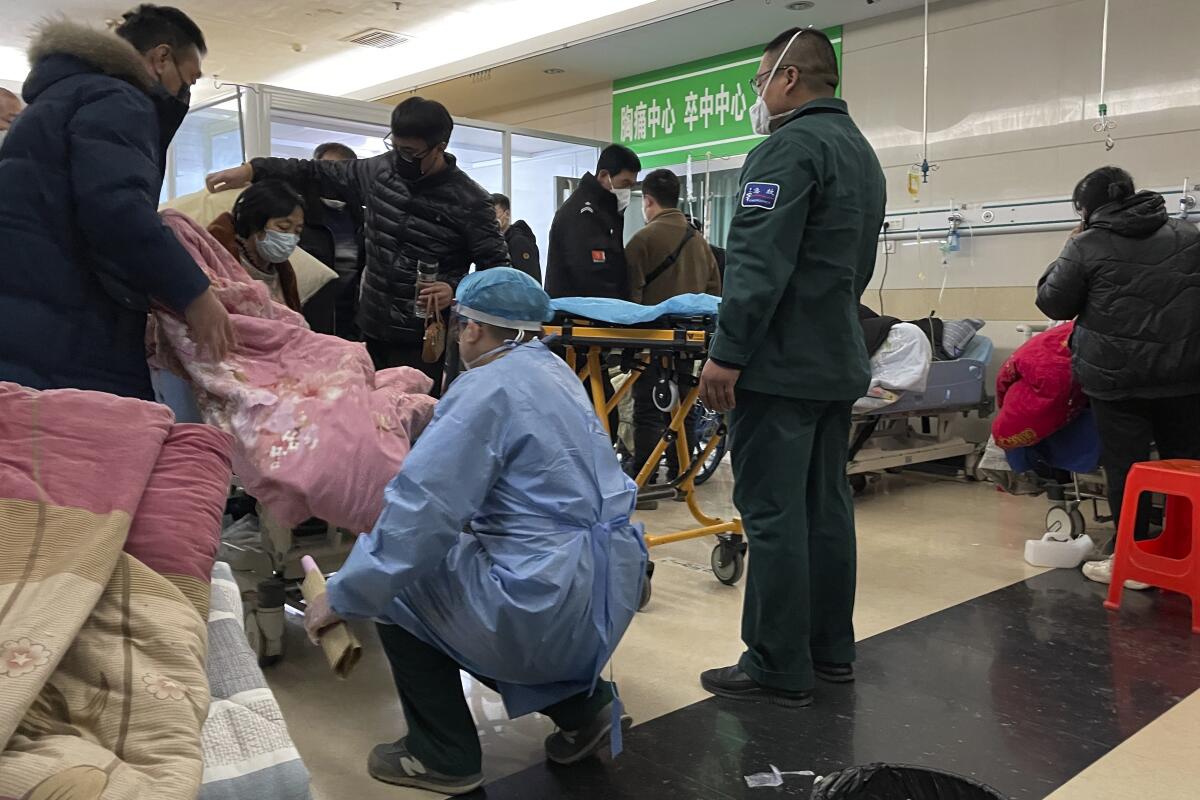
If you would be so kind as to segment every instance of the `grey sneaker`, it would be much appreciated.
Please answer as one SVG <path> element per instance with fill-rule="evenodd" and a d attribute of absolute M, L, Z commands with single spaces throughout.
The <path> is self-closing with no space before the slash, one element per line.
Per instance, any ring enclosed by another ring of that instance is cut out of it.
<path fill-rule="evenodd" d="M 577 731 L 557 731 L 546 739 L 545 746 L 547 757 L 551 762 L 562 765 L 569 765 L 577 763 L 599 752 L 608 741 L 612 730 L 612 707 L 610 703 L 585 727 Z M 622 714 L 621 721 L 622 731 L 628 731 L 632 725 L 632 717 Z"/>
<path fill-rule="evenodd" d="M 393 785 L 411 787 L 454 796 L 470 793 L 483 784 L 483 773 L 460 777 L 443 774 L 428 768 L 407 750 L 405 739 L 391 743 L 380 744 L 373 748 L 368 761 L 368 773 L 375 779 Z"/>

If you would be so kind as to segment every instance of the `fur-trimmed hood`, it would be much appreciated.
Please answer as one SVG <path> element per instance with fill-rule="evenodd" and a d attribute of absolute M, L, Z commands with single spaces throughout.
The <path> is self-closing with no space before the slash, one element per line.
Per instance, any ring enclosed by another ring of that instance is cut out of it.
<path fill-rule="evenodd" d="M 143 91 L 152 89 L 153 82 L 140 55 L 131 44 L 114 34 L 64 20 L 54 20 L 43 22 L 35 32 L 28 53 L 29 60 L 35 74 L 31 76 L 31 83 L 38 72 L 38 65 L 49 57 L 57 55 L 71 56 L 93 66 L 104 74 L 127 81 Z M 40 87 L 26 86 L 27 93 L 32 89 L 36 92 Z"/>

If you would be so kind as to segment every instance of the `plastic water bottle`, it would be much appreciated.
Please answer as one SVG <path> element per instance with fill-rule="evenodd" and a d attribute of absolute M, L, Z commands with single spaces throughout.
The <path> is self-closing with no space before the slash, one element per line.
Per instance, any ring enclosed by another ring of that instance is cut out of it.
<path fill-rule="evenodd" d="M 420 294 L 422 290 L 438 282 L 439 276 L 438 270 L 439 266 L 436 261 L 417 260 L 417 278 L 414 297 L 415 315 L 422 319 L 429 317 L 429 306 L 420 300 Z"/>

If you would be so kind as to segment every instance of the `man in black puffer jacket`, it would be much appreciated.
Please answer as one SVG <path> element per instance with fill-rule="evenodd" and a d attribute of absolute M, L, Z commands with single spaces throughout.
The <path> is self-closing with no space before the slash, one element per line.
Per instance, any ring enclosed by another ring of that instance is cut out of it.
<path fill-rule="evenodd" d="M 1154 442 L 1162 458 L 1200 458 L 1200 319 L 1200 231 L 1190 222 L 1169 218 L 1162 195 L 1149 191 L 1135 192 L 1132 178 L 1125 171 L 1109 166 L 1089 174 L 1076 188 L 1073 202 L 1084 220 L 1038 285 L 1037 306 L 1053 320 L 1077 320 L 1071 342 L 1074 373 L 1091 401 L 1102 441 L 1102 461 L 1107 475 L 1109 504 L 1119 520 L 1127 471 L 1133 463 L 1148 460 Z"/>
<path fill-rule="evenodd" d="M 223 357 L 232 340 L 232 324 L 202 271 L 156 213 L 166 150 L 188 108 L 189 88 L 200 76 L 205 43 L 200 29 L 178 9 L 144 5 L 124 15 L 114 34 L 64 21 L 47 22 L 35 34 L 29 53 L 32 69 L 22 89 L 28 104 L 0 146 L 0 379 L 39 389 L 76 388 L 150 400 L 154 398 L 145 351 L 146 315 L 153 301 L 187 317 L 194 338 L 210 356 Z"/>
<path fill-rule="evenodd" d="M 415 313 L 415 301 L 432 302 L 444 313 L 452 301 L 455 288 L 474 263 L 476 270 L 510 264 L 508 250 L 498 225 L 489 193 L 457 167 L 454 157 L 446 151 L 454 123 L 441 103 L 414 96 L 397 105 L 392 116 L 391 152 L 365 159 L 336 161 L 265 158 L 208 176 L 208 189 L 239 188 L 252 180 L 283 179 L 304 194 L 339 197 L 350 203 L 365 206 L 364 231 L 366 262 L 361 284 L 358 323 L 377 368 L 407 366 L 422 370 L 434 380 L 436 394 L 442 385 L 443 363 L 427 364 L 421 358 L 425 321 Z M 438 263 L 439 281 L 416 297 L 417 260 Z"/>

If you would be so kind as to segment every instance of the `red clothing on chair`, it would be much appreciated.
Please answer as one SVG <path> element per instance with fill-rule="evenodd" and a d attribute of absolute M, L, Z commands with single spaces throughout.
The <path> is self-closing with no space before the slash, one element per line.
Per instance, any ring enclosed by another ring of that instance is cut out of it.
<path fill-rule="evenodd" d="M 1050 329 L 1035 336 L 1015 351 L 1002 367 L 997 378 L 996 393 L 999 410 L 992 426 L 993 439 L 1000 448 L 1009 449 L 1034 445 L 1066 426 L 1087 406 L 1086 397 L 1072 372 L 1069 340 L 1075 324 L 1071 322 Z"/>

